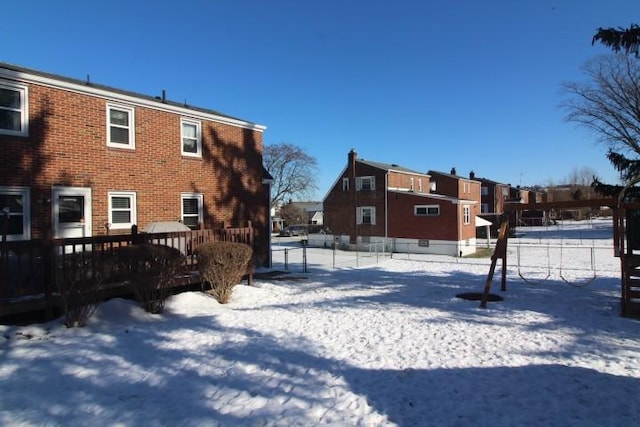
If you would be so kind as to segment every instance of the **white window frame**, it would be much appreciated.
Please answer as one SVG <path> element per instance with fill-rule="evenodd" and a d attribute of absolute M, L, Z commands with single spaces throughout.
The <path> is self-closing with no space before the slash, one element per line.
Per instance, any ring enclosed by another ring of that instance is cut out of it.
<path fill-rule="evenodd" d="M 107 138 L 107 146 L 117 148 L 135 150 L 135 109 L 132 107 L 121 105 L 108 103 L 106 110 Z M 111 133 L 112 126 L 128 130 L 128 135 L 129 143 L 127 144 L 112 142 Z M 111 111 L 115 110 L 128 113 L 129 119 L 128 127 L 111 123 Z"/>
<path fill-rule="evenodd" d="M 28 136 L 29 132 L 28 97 L 28 87 L 14 84 L 4 81 L 0 81 L 0 88 L 9 90 L 19 92 L 20 96 L 20 106 L 18 110 L 11 108 L 0 106 L 0 110 L 11 111 L 20 111 L 20 131 L 0 128 L 0 134 L 18 136 Z"/>
<path fill-rule="evenodd" d="M 410 177 L 410 191 L 414 191 L 414 178 L 412 177 Z"/>
<path fill-rule="evenodd" d="M 203 201 L 204 199 L 202 193 L 181 193 L 181 201 L 180 205 L 181 209 L 181 213 L 180 217 L 182 222 L 186 224 L 185 220 L 184 203 L 184 199 L 197 199 L 198 207 L 198 211 L 197 216 L 198 220 L 198 226 L 203 223 L 203 219 L 204 205 Z M 190 217 L 194 217 L 197 215 L 192 214 L 186 215 Z"/>
<path fill-rule="evenodd" d="M 417 216 L 439 216 L 440 214 L 440 206 L 438 205 L 414 205 L 414 215 Z M 419 213 L 420 209 L 425 211 L 425 213 Z M 435 213 L 433 212 L 430 213 L 429 211 L 435 209 L 436 211 Z"/>
<path fill-rule="evenodd" d="M 349 178 L 343 178 L 342 181 L 342 191 L 349 191 Z"/>
<path fill-rule="evenodd" d="M 22 197 L 23 203 L 23 210 L 22 214 L 23 220 L 23 230 L 21 234 L 13 234 L 7 235 L 7 241 L 31 240 L 31 215 L 30 211 L 31 199 L 30 187 L 12 186 L 0 186 L 0 194 L 11 195 L 18 195 Z M 12 214 L 10 212 L 9 216 L 16 216 L 20 214 Z M 4 207 L 5 206 L 0 206 L 0 212 Z M 0 213 L 0 215 L 4 215 L 4 213 Z"/>
<path fill-rule="evenodd" d="M 108 207 L 109 229 L 130 229 L 133 225 L 137 224 L 137 207 L 136 192 L 126 191 L 114 191 L 108 193 Z M 130 211 L 130 222 L 126 223 L 115 223 L 113 219 L 113 214 L 115 210 L 120 211 Z M 112 199 L 113 197 L 126 198 L 130 199 L 130 209 L 117 209 L 112 206 Z"/>
<path fill-rule="evenodd" d="M 374 206 L 362 206 L 356 208 L 356 223 L 359 225 L 376 225 L 376 210 Z M 363 222 L 365 215 L 365 211 L 369 211 L 370 222 Z"/>
<path fill-rule="evenodd" d="M 200 121 L 185 118 L 181 118 L 180 130 L 181 136 L 181 154 L 184 156 L 202 158 L 202 125 Z M 195 141 L 196 145 L 196 153 L 185 151 L 185 139 L 196 140 Z M 196 129 L 196 135 L 195 139 L 194 138 L 185 136 L 184 129 L 185 125 L 194 126 Z"/>
<path fill-rule="evenodd" d="M 357 191 L 375 191 L 375 177 L 373 176 L 362 176 L 360 177 L 356 177 L 356 187 Z M 369 188 L 364 188 L 364 183 L 367 182 L 369 186 Z"/>
<path fill-rule="evenodd" d="M 423 192 L 422 180 L 420 177 L 418 180 L 418 192 L 421 193 Z"/>
<path fill-rule="evenodd" d="M 463 207 L 463 224 L 467 225 L 471 223 L 470 219 L 471 218 L 470 211 L 470 206 L 466 205 L 464 206 Z"/>

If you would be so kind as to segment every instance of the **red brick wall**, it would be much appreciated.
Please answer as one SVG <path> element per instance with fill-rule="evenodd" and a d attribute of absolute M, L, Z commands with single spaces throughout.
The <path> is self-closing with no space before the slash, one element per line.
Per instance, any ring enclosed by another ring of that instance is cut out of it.
<path fill-rule="evenodd" d="M 3 154 L 0 158 L 0 185 L 16 185 L 32 187 L 32 238 L 44 235 L 51 226 L 51 185 L 88 187 L 92 189 L 93 235 L 106 233 L 105 225 L 108 221 L 108 191 L 135 191 L 137 195 L 137 221 L 140 228 L 152 221 L 181 219 L 181 192 L 199 192 L 204 194 L 204 227 L 218 226 L 223 222 L 230 226 L 243 226 L 251 219 L 258 230 L 258 243 L 266 247 L 268 228 L 268 190 L 262 183 L 262 132 L 201 119 L 203 140 L 203 157 L 198 159 L 181 156 L 181 114 L 135 105 L 135 150 L 107 147 L 107 100 L 98 97 L 29 83 L 29 138 L 0 135 L 0 144 Z M 115 100 L 116 105 L 128 105 Z"/>
<path fill-rule="evenodd" d="M 389 217 L 394 219 L 389 224 L 389 237 L 439 240 L 458 240 L 459 233 L 458 224 L 460 205 L 445 201 L 408 194 L 394 192 L 389 194 Z M 414 205 L 440 205 L 440 216 L 414 216 Z M 467 226 L 461 226 L 461 231 L 466 231 Z M 470 237 L 462 237 L 467 238 L 475 237 L 475 233 Z"/>

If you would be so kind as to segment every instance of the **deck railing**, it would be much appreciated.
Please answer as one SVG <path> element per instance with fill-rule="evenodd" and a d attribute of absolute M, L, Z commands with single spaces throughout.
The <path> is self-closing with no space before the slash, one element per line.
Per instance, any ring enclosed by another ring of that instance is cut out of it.
<path fill-rule="evenodd" d="M 248 244 L 253 247 L 253 229 L 250 222 L 247 227 L 209 229 L 175 232 L 151 233 L 139 233 L 134 226 L 130 234 L 105 235 L 77 238 L 35 239 L 27 241 L 0 241 L 0 306 L 4 303 L 13 303 L 17 300 L 38 299 L 49 299 L 56 291 L 55 270 L 59 257 L 82 253 L 88 268 L 101 268 L 106 278 L 110 276 L 109 271 L 104 271 L 114 264 L 108 262 L 109 257 L 116 254 L 119 248 L 140 243 L 149 243 L 170 246 L 180 250 L 185 257 L 180 275 L 184 278 L 195 269 L 196 259 L 195 253 L 198 246 L 211 241 L 230 241 Z"/>

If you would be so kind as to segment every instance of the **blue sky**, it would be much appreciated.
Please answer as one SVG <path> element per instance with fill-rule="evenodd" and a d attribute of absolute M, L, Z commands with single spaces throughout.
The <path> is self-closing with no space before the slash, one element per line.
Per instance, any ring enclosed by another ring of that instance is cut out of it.
<path fill-rule="evenodd" d="M 605 181 L 617 181 L 617 175 L 605 157 L 606 150 L 591 133 L 563 120 L 561 83 L 582 79 L 580 66 L 589 59 L 608 50 L 590 43 L 596 28 L 640 23 L 640 3 L 636 0 L 483 0 L 372 0 L 368 1 L 240 0 L 133 1 L 21 0 L 10 7 L 14 19 L 5 19 L 0 27 L 0 61 L 81 79 L 89 75 L 94 82 L 149 95 L 160 95 L 164 88 L 169 99 L 216 110 L 267 126 L 265 144 L 288 142 L 302 147 L 319 162 L 317 199 L 322 198 L 345 165 L 348 151 L 354 148 L 363 159 L 397 164 L 423 172 L 429 170 L 448 171 L 454 166 L 461 176 L 474 169 L 476 175 L 515 185 L 561 183 L 575 168 L 592 167 Z"/>

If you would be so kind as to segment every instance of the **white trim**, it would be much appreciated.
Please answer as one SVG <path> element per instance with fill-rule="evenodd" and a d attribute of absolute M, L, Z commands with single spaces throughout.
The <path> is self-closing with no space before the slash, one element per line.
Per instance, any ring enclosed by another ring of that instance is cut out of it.
<path fill-rule="evenodd" d="M 106 108 L 107 146 L 115 148 L 135 150 L 135 111 L 134 107 L 110 103 L 106 103 Z M 117 143 L 111 141 L 111 127 L 127 128 L 128 132 L 128 144 Z M 126 127 L 111 123 L 111 117 L 110 113 L 112 110 L 126 112 L 128 115 L 129 122 L 127 127 Z"/>
<path fill-rule="evenodd" d="M 202 144 L 202 126 L 201 121 L 191 119 L 182 117 L 180 121 L 180 131 L 181 137 L 180 144 L 181 152 L 182 156 L 201 158 L 203 153 Z M 185 137 L 184 132 L 184 125 L 190 125 L 195 126 L 196 130 L 196 135 L 195 139 L 196 145 L 196 153 L 189 152 L 184 150 L 184 141 Z"/>
<path fill-rule="evenodd" d="M 190 109 L 187 107 L 180 107 L 163 103 L 160 99 L 156 101 L 110 91 L 103 89 L 81 84 L 28 73 L 4 68 L 0 64 L 0 78 L 6 78 L 20 81 L 26 83 L 35 83 L 40 85 L 62 89 L 77 93 L 94 96 L 108 100 L 119 102 L 129 103 L 162 111 L 197 117 L 206 120 L 261 132 L 266 131 L 266 126 L 232 118 Z"/>
<path fill-rule="evenodd" d="M 19 85 L 4 80 L 0 82 L 0 88 L 16 91 L 20 93 L 21 100 L 20 107 L 20 121 L 21 129 L 20 131 L 16 131 L 5 129 L 0 129 L 0 134 L 4 135 L 8 135 L 26 137 L 29 135 L 29 117 L 28 88 L 27 86 Z"/>
<path fill-rule="evenodd" d="M 90 187 L 78 187 L 56 186 L 52 186 L 52 194 L 51 203 L 54 238 L 60 238 L 59 213 L 59 205 L 57 202 L 57 196 L 64 195 L 69 195 L 74 196 L 80 194 L 85 198 L 84 215 L 82 229 L 83 237 L 90 237 L 92 234 L 92 192 Z"/>
<path fill-rule="evenodd" d="M 136 192 L 130 191 L 110 191 L 108 194 L 108 209 L 109 227 L 111 230 L 120 229 L 131 229 L 132 225 L 137 224 L 137 201 Z M 130 207 L 128 210 L 124 209 L 116 209 L 119 211 L 126 211 L 130 212 L 130 222 L 126 223 L 115 223 L 113 220 L 113 215 L 114 209 L 112 205 L 112 197 L 128 198 L 130 201 Z"/>
<path fill-rule="evenodd" d="M 440 216 L 441 210 L 441 209 L 440 205 L 434 204 L 430 205 L 414 205 L 414 214 L 415 216 L 426 217 L 431 217 Z M 419 214 L 417 210 L 423 208 L 427 211 L 426 212 L 425 214 Z M 433 214 L 429 214 L 429 209 L 435 209 L 433 208 L 437 209 L 437 213 Z"/>
<path fill-rule="evenodd" d="M 181 193 L 180 204 L 181 211 L 180 218 L 181 222 L 185 223 L 184 222 L 185 215 L 184 210 L 184 199 L 197 199 L 198 207 L 198 225 L 203 223 L 203 214 L 204 210 L 203 197 L 203 193 Z M 195 216 L 191 214 L 188 216 L 192 217 Z"/>
<path fill-rule="evenodd" d="M 376 225 L 376 210 L 375 206 L 358 206 L 360 207 L 356 207 L 356 224 L 359 225 Z M 371 211 L 370 217 L 372 222 L 368 223 L 364 223 L 363 221 L 363 217 L 364 217 L 363 213 L 365 209 L 367 209 Z"/>
<path fill-rule="evenodd" d="M 22 196 L 23 202 L 22 210 L 23 224 L 23 232 L 19 235 L 16 234 L 6 235 L 7 241 L 30 240 L 31 236 L 31 211 L 30 207 L 31 203 L 31 193 L 29 187 L 15 186 L 0 186 L 0 194 L 9 195 L 17 195 Z M 3 211 L 4 206 L 0 206 L 0 211 Z M 0 213 L 0 217 L 5 214 Z"/>

